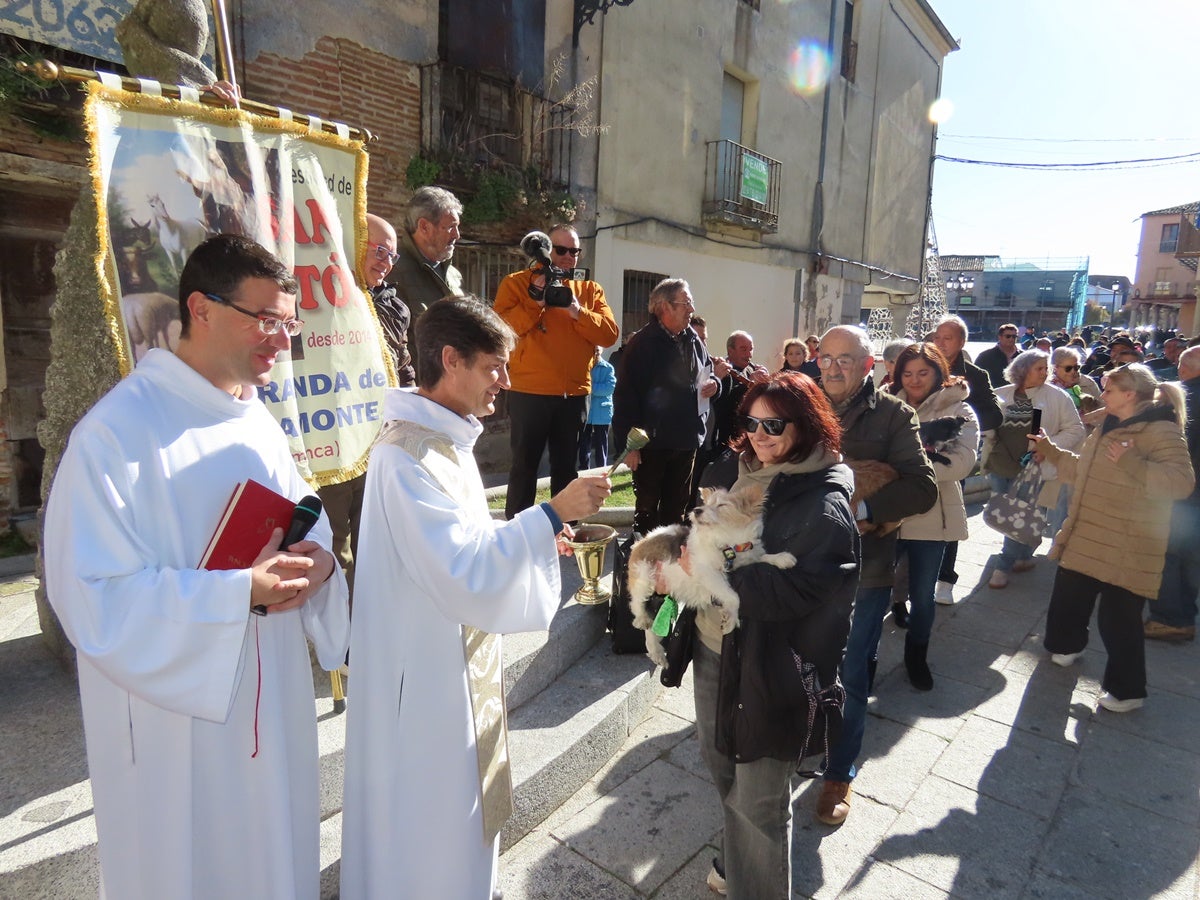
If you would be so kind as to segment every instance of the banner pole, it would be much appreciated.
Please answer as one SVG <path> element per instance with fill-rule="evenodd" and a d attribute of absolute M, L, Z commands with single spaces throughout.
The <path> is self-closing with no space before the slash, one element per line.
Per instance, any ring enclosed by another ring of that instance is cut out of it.
<path fill-rule="evenodd" d="M 17 61 L 14 66 L 17 71 L 32 74 L 44 81 L 86 82 L 100 80 L 99 72 L 68 66 L 61 66 L 44 59 L 31 62 Z M 255 101 L 242 99 L 239 104 L 242 109 L 272 118 L 280 118 L 280 108 Z M 377 138 L 367 129 L 347 124 L 351 138 L 366 143 L 373 142 Z M 138 93 L 142 93 L 142 82 L 138 79 L 125 76 L 119 76 L 123 90 Z M 200 102 L 206 105 L 228 108 L 226 103 L 214 95 L 201 91 Z M 182 94 L 178 85 L 160 84 L 163 96 L 178 100 Z M 322 130 L 333 134 L 337 133 L 338 123 L 321 119 Z M 301 113 L 293 113 L 293 120 L 303 125 L 309 125 L 310 117 Z"/>
<path fill-rule="evenodd" d="M 212 7 L 215 30 L 217 62 L 219 77 L 237 87 L 237 78 L 235 73 L 230 33 L 224 0 L 212 0 Z"/>

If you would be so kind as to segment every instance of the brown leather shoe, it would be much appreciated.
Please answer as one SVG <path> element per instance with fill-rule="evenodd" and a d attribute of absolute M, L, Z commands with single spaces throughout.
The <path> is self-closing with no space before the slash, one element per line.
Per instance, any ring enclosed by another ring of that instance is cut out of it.
<path fill-rule="evenodd" d="M 818 801 L 816 815 L 817 819 L 824 824 L 834 826 L 841 826 L 848 816 L 850 809 L 849 798 L 851 791 L 851 786 L 849 782 L 830 781 L 825 780 Z"/>
<path fill-rule="evenodd" d="M 1145 638 L 1170 642 L 1187 642 L 1195 640 L 1195 626 L 1185 627 L 1171 626 L 1155 620 L 1147 620 L 1144 624 L 1144 632 Z"/>

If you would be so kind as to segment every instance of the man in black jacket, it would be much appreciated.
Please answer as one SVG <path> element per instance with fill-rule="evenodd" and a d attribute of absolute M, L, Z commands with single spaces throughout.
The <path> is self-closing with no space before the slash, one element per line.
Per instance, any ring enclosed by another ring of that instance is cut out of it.
<path fill-rule="evenodd" d="M 1018 331 L 1016 324 L 1007 323 L 1000 326 L 997 333 L 998 341 L 996 345 L 980 353 L 974 364 L 987 372 L 993 389 L 1008 383 L 1003 372 L 1020 350 L 1017 343 Z"/>
<path fill-rule="evenodd" d="M 935 473 L 922 448 L 917 414 L 893 394 L 877 391 L 870 376 L 875 362 L 872 343 L 861 327 L 837 326 L 822 335 L 818 360 L 822 373 L 821 386 L 831 401 L 842 425 L 842 453 L 848 462 L 875 460 L 889 464 L 898 476 L 867 497 L 856 500 L 855 517 L 863 534 L 861 573 L 841 672 L 846 695 L 842 735 L 829 754 L 822 793 L 818 799 L 817 818 L 825 824 L 842 825 L 849 812 L 850 783 L 856 775 L 855 763 L 861 750 L 866 717 L 866 707 L 883 620 L 890 606 L 895 567 L 896 531 L 879 537 L 877 527 L 929 510 L 937 501 L 938 491 Z"/>
<path fill-rule="evenodd" d="M 653 319 L 630 338 L 621 357 L 614 399 L 613 432 L 617 447 L 623 447 L 632 427 L 640 427 L 651 437 L 648 446 L 625 457 L 632 474 L 635 497 L 634 530 L 642 535 L 659 526 L 681 522 L 687 509 L 694 457 L 704 435 L 709 400 L 719 393 L 720 383 L 713 375 L 709 354 L 688 323 L 695 306 L 686 280 L 666 278 L 652 289 L 648 306 Z"/>
<path fill-rule="evenodd" d="M 946 316 L 939 322 L 934 332 L 934 342 L 950 364 L 950 374 L 965 377 L 969 388 L 967 402 L 973 409 L 979 421 L 980 433 L 997 428 L 1002 422 L 1003 414 L 987 373 L 967 360 L 963 352 L 968 333 L 967 325 L 963 319 L 957 316 Z M 935 591 L 935 602 L 947 605 L 954 604 L 953 587 L 957 581 L 956 563 L 958 542 L 947 542 Z"/>
<path fill-rule="evenodd" d="M 1169 539 L 1159 593 L 1149 604 L 1149 615 L 1144 631 L 1146 639 L 1180 642 L 1194 641 L 1197 610 L 1197 596 L 1200 591 L 1200 485 L 1188 497 L 1173 504 Z M 1186 435 L 1194 471 L 1200 472 L 1200 347 L 1191 347 L 1178 356 L 1178 369 L 1181 385 L 1185 393 L 1187 414 Z"/>

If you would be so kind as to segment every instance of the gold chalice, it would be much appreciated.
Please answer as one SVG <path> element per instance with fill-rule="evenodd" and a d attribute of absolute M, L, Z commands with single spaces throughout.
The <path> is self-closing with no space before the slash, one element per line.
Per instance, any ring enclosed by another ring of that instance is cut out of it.
<path fill-rule="evenodd" d="M 606 547 L 616 534 L 616 530 L 609 526 L 600 524 L 582 524 L 575 529 L 573 539 L 566 542 L 572 550 L 584 583 L 574 595 L 575 601 L 582 605 L 597 605 L 607 603 L 611 594 L 598 583 L 602 574 Z"/>

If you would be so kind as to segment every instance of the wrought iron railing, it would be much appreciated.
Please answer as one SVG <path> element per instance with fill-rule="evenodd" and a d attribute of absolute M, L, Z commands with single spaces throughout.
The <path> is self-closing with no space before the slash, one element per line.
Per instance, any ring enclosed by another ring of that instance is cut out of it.
<path fill-rule="evenodd" d="M 780 162 L 730 140 L 719 140 L 706 143 L 706 173 L 703 209 L 705 217 L 771 233 L 778 231 L 780 186 L 782 166 Z"/>
<path fill-rule="evenodd" d="M 570 184 L 574 108 L 539 95 L 510 80 L 443 63 L 435 63 L 421 67 L 422 151 L 436 156 L 448 154 L 462 157 L 456 161 L 459 165 L 483 167 L 493 166 L 498 162 L 536 171 L 546 184 L 565 187 Z"/>

